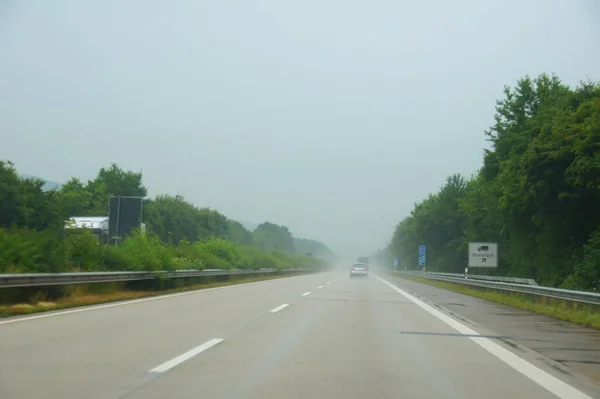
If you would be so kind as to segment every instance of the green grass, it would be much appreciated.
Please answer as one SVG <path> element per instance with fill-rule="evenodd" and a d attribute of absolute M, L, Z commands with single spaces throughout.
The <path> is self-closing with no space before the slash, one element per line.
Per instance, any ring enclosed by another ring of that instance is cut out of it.
<path fill-rule="evenodd" d="M 600 306 L 586 304 L 582 304 L 570 301 L 524 294 L 516 294 L 486 289 L 477 289 L 470 286 L 442 281 L 433 280 L 421 277 L 411 276 L 393 272 L 394 276 L 420 283 L 429 285 L 463 294 L 525 310 L 588 327 L 600 329 Z"/>
<path fill-rule="evenodd" d="M 121 301 L 188 291 L 199 290 L 210 288 L 268 280 L 286 277 L 281 275 L 279 276 L 241 276 L 232 280 L 224 281 L 212 281 L 175 288 L 160 290 L 149 290 L 141 291 L 135 290 L 119 291 L 100 293 L 94 293 L 84 286 L 78 286 L 71 296 L 58 299 L 54 301 L 38 301 L 34 303 L 23 303 L 8 305 L 0 305 L 0 317 L 5 317 L 31 314 L 49 311 Z"/>

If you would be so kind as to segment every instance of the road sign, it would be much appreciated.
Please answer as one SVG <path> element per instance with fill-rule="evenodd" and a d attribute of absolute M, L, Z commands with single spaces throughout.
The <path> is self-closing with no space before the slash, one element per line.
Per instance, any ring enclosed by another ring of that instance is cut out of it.
<path fill-rule="evenodd" d="M 393 262 L 393 266 L 398 266 L 398 258 L 394 258 Z"/>
<path fill-rule="evenodd" d="M 424 245 L 420 245 L 419 248 L 419 264 L 420 266 L 424 266 L 426 263 L 426 246 Z"/>
<path fill-rule="evenodd" d="M 113 244 L 117 244 L 133 231 L 132 230 L 141 227 L 143 201 L 142 197 L 122 196 L 111 196 L 109 199 L 109 227 L 109 238 Z"/>
<path fill-rule="evenodd" d="M 498 267 L 498 258 L 497 243 L 474 242 L 470 242 L 468 252 L 468 267 L 476 267 L 493 268 Z"/>

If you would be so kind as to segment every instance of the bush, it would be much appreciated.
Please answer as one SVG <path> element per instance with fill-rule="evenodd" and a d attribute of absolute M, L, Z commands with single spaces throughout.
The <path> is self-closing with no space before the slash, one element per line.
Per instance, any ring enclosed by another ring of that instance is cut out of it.
<path fill-rule="evenodd" d="M 130 262 L 130 255 L 118 247 L 112 246 L 106 246 L 101 253 L 101 261 L 105 271 L 124 271 L 131 270 Z"/>
<path fill-rule="evenodd" d="M 592 233 L 587 244 L 583 248 L 583 256 L 574 264 L 574 273 L 565 280 L 561 287 L 564 288 L 578 290 L 589 290 L 597 292 L 600 288 L 600 227 Z"/>
<path fill-rule="evenodd" d="M 237 267 L 241 269 L 249 269 L 272 268 L 279 268 L 279 264 L 278 259 L 271 255 L 270 253 L 264 252 L 254 247 L 240 247 L 238 250 L 239 257 Z"/>
<path fill-rule="evenodd" d="M 214 258 L 223 262 L 218 262 L 216 263 L 223 265 L 227 264 L 230 268 L 237 263 L 238 255 L 236 252 L 236 245 L 226 240 L 218 238 L 212 238 L 210 239 L 196 244 L 195 246 L 198 254 L 207 261 Z M 210 262 L 217 262 L 213 260 L 210 260 Z"/>
<path fill-rule="evenodd" d="M 136 231 L 119 245 L 113 251 L 121 252 L 129 267 L 127 270 L 153 271 L 164 270 L 175 270 L 174 256 L 172 248 L 162 243 L 158 237 L 153 234 Z"/>
<path fill-rule="evenodd" d="M 39 272 L 38 266 L 41 256 L 40 250 L 38 244 L 39 241 L 33 241 L 25 238 L 22 231 L 8 231 L 4 229 L 0 229 L 0 272 L 5 273 L 28 272 Z"/>
<path fill-rule="evenodd" d="M 98 241 L 95 235 L 87 231 L 66 236 L 63 242 L 65 251 L 66 268 L 70 271 L 93 271 L 102 270 L 102 256 L 103 248 Z"/>
<path fill-rule="evenodd" d="M 65 219 L 75 215 L 105 215 L 107 200 L 114 195 L 146 197 L 148 191 L 142 183 L 142 173 L 124 171 L 116 164 L 100 169 L 95 179 L 84 183 L 75 177 L 56 189 L 47 189 L 43 180 L 20 178 L 12 162 L 0 161 L 0 273 L 42 273 L 98 271 L 147 271 L 216 268 L 220 269 L 239 268 L 249 269 L 270 268 L 313 267 L 318 264 L 317 260 L 288 254 L 296 251 L 292 235 L 288 228 L 267 222 L 261 224 L 252 233 L 241 224 L 228 219 L 217 211 L 207 208 L 198 208 L 181 197 L 160 195 L 153 200 L 144 200 L 144 213 L 148 228 L 146 233 L 136 231 L 117 246 L 103 246 L 91 231 L 64 231 Z M 319 243 L 303 240 L 302 244 L 308 249 Z M 49 297 L 55 294 L 47 290 Z"/>
<path fill-rule="evenodd" d="M 203 261 L 202 260 L 203 268 L 204 269 L 229 269 L 233 268 L 232 265 L 225 260 L 211 254 L 207 254 Z"/>
<path fill-rule="evenodd" d="M 229 269 L 234 268 L 247 269 L 273 268 L 278 270 L 293 268 L 312 268 L 325 265 L 325 261 L 302 255 L 291 255 L 279 250 L 265 252 L 255 247 L 241 246 L 220 238 L 214 238 L 192 244 L 182 239 L 177 246 L 160 241 L 158 235 L 136 231 L 118 246 L 107 246 L 100 244 L 95 236 L 89 232 L 62 235 L 49 231 L 40 232 L 26 229 L 0 229 L 0 273 L 25 273 L 91 271 L 150 271 L 188 269 Z"/>
<path fill-rule="evenodd" d="M 5 273 L 44 273 L 59 272 L 67 270 L 65 246 L 63 238 L 54 232 L 48 231 L 39 232 L 34 230 L 24 229 L 0 229 L 0 272 Z"/>
<path fill-rule="evenodd" d="M 276 259 L 278 264 L 278 268 L 283 269 L 287 269 L 296 267 L 296 264 L 294 262 L 294 258 L 298 258 L 297 254 L 296 256 L 289 255 L 283 252 L 278 250 L 273 250 L 275 251 L 271 251 L 271 256 L 272 256 Z"/>

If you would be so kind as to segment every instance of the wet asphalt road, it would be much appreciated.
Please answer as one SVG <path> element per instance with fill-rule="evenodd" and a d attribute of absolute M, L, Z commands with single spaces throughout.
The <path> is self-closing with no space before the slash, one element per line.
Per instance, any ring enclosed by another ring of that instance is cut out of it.
<path fill-rule="evenodd" d="M 568 368 L 573 369 L 586 375 L 600 383 L 600 330 L 588 328 L 564 321 L 480 299 L 399 278 L 395 275 L 386 274 L 385 277 L 421 298 L 432 301 L 480 326 L 493 330 L 497 333 L 521 345 L 534 350 L 558 363 L 565 372 L 569 372 Z"/>
<path fill-rule="evenodd" d="M 410 293 L 422 288 L 434 296 L 433 288 L 392 278 L 349 279 L 344 270 L 189 293 L 29 319 L 0 321 L 0 398 L 88 398 L 92 399 L 235 398 L 509 398 L 600 398 L 600 385 L 575 370 L 560 370 L 534 351 L 523 350 L 491 328 L 450 313 L 445 306 L 434 303 L 434 297 L 420 299 Z M 447 291 L 436 289 L 439 296 Z"/>

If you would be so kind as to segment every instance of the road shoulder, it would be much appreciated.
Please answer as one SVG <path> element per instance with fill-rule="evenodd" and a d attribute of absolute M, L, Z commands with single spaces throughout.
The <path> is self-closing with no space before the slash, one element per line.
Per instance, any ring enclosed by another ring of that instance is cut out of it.
<path fill-rule="evenodd" d="M 420 283 L 385 273 L 383 277 L 419 298 L 451 315 L 481 333 L 501 337 L 500 341 L 512 348 L 523 356 L 541 361 L 553 369 L 587 386 L 597 389 L 600 383 L 600 331 L 580 326 L 545 316 L 507 306 L 436 287 Z"/>

